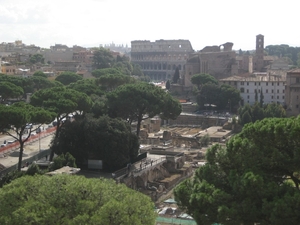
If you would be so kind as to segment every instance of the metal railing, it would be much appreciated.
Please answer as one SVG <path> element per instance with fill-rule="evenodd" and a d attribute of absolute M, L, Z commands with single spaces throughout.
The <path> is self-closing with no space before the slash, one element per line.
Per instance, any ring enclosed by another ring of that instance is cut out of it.
<path fill-rule="evenodd" d="M 138 167 L 133 170 L 134 173 L 138 173 L 142 171 L 152 167 L 152 166 L 156 166 L 156 165 L 166 161 L 166 157 L 162 157 L 160 158 L 155 160 L 149 159 L 144 160 L 139 163 L 136 164 L 137 166 Z"/>
<path fill-rule="evenodd" d="M 151 159 L 144 159 L 133 164 L 131 166 L 129 169 L 126 167 L 123 168 L 119 170 L 112 173 L 113 178 L 119 178 L 123 176 L 125 176 L 129 174 L 129 172 L 138 173 L 144 170 L 148 169 L 161 163 L 166 161 L 166 157 L 160 157 L 160 158 L 155 160 Z"/>
<path fill-rule="evenodd" d="M 22 165 L 25 165 L 27 163 L 32 163 L 33 161 L 37 161 L 42 158 L 45 157 L 49 156 L 51 151 L 50 149 L 46 149 L 48 150 L 43 150 L 36 154 L 30 157 L 23 160 L 22 161 Z M 18 163 L 15 164 L 15 165 L 8 167 L 1 171 L 0 172 L 0 178 L 6 174 L 10 172 L 18 169 Z"/>

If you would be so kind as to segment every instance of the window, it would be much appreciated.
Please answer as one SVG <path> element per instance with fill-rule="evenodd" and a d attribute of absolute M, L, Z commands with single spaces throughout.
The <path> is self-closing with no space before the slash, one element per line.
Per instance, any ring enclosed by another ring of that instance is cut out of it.
<path fill-rule="evenodd" d="M 279 99 L 279 96 L 277 96 L 277 99 Z"/>
<path fill-rule="evenodd" d="M 285 90 L 283 88 L 283 93 L 285 93 Z"/>
<path fill-rule="evenodd" d="M 256 87 L 256 82 L 254 84 Z"/>
<path fill-rule="evenodd" d="M 234 81 L 234 85 L 237 85 L 237 83 L 238 82 Z"/>
<path fill-rule="evenodd" d="M 268 86 L 268 82 L 266 82 L 266 86 Z"/>
<path fill-rule="evenodd" d="M 277 90 L 277 93 L 279 93 L 279 90 Z"/>
<path fill-rule="evenodd" d="M 279 86 L 279 82 L 278 81 L 277 86 Z"/>
<path fill-rule="evenodd" d="M 273 99 L 273 96 L 271 96 L 271 99 Z"/>
<path fill-rule="evenodd" d="M 268 93 L 268 89 L 266 89 L 266 93 Z"/>
<path fill-rule="evenodd" d="M 249 100 L 249 95 L 247 97 Z"/>
<path fill-rule="evenodd" d="M 282 96 L 282 99 L 284 99 L 284 96 Z"/>
<path fill-rule="evenodd" d="M 247 86 L 249 86 L 249 82 L 247 82 Z"/>
<path fill-rule="evenodd" d="M 300 78 L 296 78 L 296 83 L 300 83 Z"/>
<path fill-rule="evenodd" d="M 272 87 L 274 85 L 273 81 L 272 83 Z"/>
<path fill-rule="evenodd" d="M 296 108 L 299 108 L 299 105 L 296 105 Z"/>
<path fill-rule="evenodd" d="M 241 85 L 244 85 L 244 82 L 240 82 Z"/>
<path fill-rule="evenodd" d="M 244 93 L 244 88 L 240 88 L 240 92 L 243 93 Z"/>
<path fill-rule="evenodd" d="M 247 89 L 247 93 L 249 93 L 249 89 Z"/>
<path fill-rule="evenodd" d="M 260 82 L 258 84 L 260 87 Z"/>
<path fill-rule="evenodd" d="M 272 93 L 274 93 L 274 90 L 272 88 Z"/>

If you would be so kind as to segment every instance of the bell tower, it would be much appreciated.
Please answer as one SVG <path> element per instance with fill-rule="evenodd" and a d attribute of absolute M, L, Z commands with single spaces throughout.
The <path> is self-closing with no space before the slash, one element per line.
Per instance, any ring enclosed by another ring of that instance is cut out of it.
<path fill-rule="evenodd" d="M 256 36 L 256 46 L 255 61 L 254 70 L 258 72 L 263 72 L 264 62 L 264 36 L 260 34 Z"/>

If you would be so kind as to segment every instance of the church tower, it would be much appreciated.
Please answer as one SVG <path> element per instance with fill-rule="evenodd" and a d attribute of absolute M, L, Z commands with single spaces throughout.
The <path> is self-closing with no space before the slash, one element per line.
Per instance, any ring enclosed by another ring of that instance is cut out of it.
<path fill-rule="evenodd" d="M 256 36 L 256 44 L 255 61 L 254 70 L 258 72 L 263 72 L 264 62 L 264 36 L 260 34 Z"/>

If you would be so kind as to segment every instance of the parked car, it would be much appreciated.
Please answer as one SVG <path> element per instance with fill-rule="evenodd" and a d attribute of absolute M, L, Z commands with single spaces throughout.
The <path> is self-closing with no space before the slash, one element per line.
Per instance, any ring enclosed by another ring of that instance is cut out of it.
<path fill-rule="evenodd" d="M 7 142 L 7 144 L 11 144 L 17 141 L 15 140 L 11 140 Z"/>
<path fill-rule="evenodd" d="M 26 124 L 26 128 L 25 126 L 26 129 L 31 129 L 33 126 L 31 122 L 30 124 Z"/>

